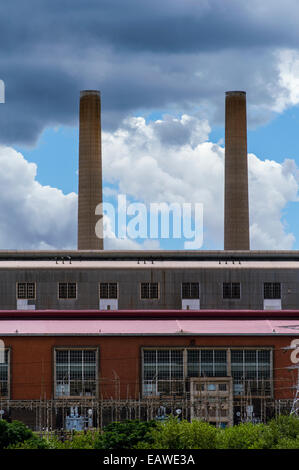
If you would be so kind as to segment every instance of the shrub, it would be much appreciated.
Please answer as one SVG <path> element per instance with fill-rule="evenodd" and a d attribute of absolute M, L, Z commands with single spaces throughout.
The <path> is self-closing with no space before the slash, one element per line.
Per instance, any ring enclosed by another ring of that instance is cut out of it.
<path fill-rule="evenodd" d="M 243 449 L 268 448 L 272 445 L 271 438 L 269 443 L 268 441 L 270 437 L 266 431 L 266 426 L 263 424 L 244 423 L 238 425 L 223 429 L 219 430 L 216 440 L 216 448 L 223 449 Z"/>
<path fill-rule="evenodd" d="M 213 426 L 203 421 L 195 420 L 191 423 L 185 420 L 181 421 L 174 417 L 170 417 L 164 424 L 161 424 L 151 431 L 152 442 L 140 442 L 136 447 L 140 449 L 208 449 L 215 448 L 216 436 L 219 431 Z"/>
<path fill-rule="evenodd" d="M 95 444 L 95 440 L 98 438 L 98 434 L 96 434 L 90 431 L 84 432 L 82 431 L 78 432 L 75 431 L 73 434 L 71 439 L 67 439 L 63 441 L 63 442 L 56 437 L 49 438 L 49 448 L 56 449 L 94 449 Z"/>
<path fill-rule="evenodd" d="M 8 423 L 4 420 L 0 420 L 0 449 L 3 449 L 11 445 L 14 445 L 34 437 L 33 433 L 30 429 L 26 427 L 24 423 L 17 421 L 13 421 L 12 423 Z"/>
<path fill-rule="evenodd" d="M 180 421 L 174 417 L 170 417 L 163 423 L 155 421 L 145 422 L 136 420 L 112 423 L 105 427 L 103 434 L 95 433 L 91 431 L 83 432 L 74 432 L 71 439 L 67 439 L 63 442 L 54 436 L 47 440 L 38 437 L 22 423 L 17 421 L 10 423 L 0 419 L 0 449 L 6 448 L 13 449 L 135 449 L 229 449 L 299 449 L 299 418 L 287 416 L 281 416 L 270 421 L 268 425 L 247 423 L 223 429 L 217 428 L 204 421 L 196 420 L 190 423 L 185 420 Z"/>
<path fill-rule="evenodd" d="M 215 448 L 216 444 L 216 437 L 220 430 L 206 422 L 198 420 L 195 420 L 190 423 L 184 421 L 181 423 L 182 427 L 182 444 L 184 444 L 186 449 L 196 449 L 194 448 L 203 449 L 210 449 Z"/>
<path fill-rule="evenodd" d="M 275 438 L 277 442 L 284 438 L 296 439 L 299 435 L 299 420 L 296 416 L 282 415 L 275 419 L 271 420 L 268 425 Z"/>
<path fill-rule="evenodd" d="M 151 441 L 149 431 L 157 425 L 156 421 L 143 422 L 136 420 L 127 420 L 123 422 L 115 422 L 108 425 L 104 428 L 103 432 L 95 441 L 95 449 L 131 449 L 140 441 L 149 439 Z"/>
<path fill-rule="evenodd" d="M 295 439 L 287 438 L 282 438 L 276 445 L 276 446 L 272 448 L 279 449 L 299 449 L 299 438 Z"/>
<path fill-rule="evenodd" d="M 15 443 L 17 444 L 12 444 L 7 447 L 7 449 L 48 449 L 50 448 L 49 444 L 46 440 L 41 438 L 34 437 L 29 439 L 28 439 L 23 442 Z"/>

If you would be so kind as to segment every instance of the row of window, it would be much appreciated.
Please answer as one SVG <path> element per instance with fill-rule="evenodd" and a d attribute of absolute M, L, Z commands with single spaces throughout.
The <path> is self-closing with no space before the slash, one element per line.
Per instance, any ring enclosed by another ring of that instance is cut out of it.
<path fill-rule="evenodd" d="M 159 299 L 159 282 L 140 282 L 140 295 L 141 299 Z M 60 282 L 58 285 L 58 299 L 77 299 L 77 283 L 73 282 Z M 22 282 L 17 284 L 17 299 L 36 299 L 36 284 L 33 282 Z M 241 286 L 240 282 L 223 282 L 223 299 L 241 299 Z M 111 283 L 100 283 L 99 294 L 101 299 L 118 299 L 118 285 L 115 281 Z M 183 282 L 181 291 L 182 299 L 199 299 L 200 295 L 199 288 L 199 283 L 193 282 Z M 264 299 L 281 299 L 281 284 L 279 283 L 266 282 L 264 285 Z"/>
<path fill-rule="evenodd" d="M 142 353 L 142 391 L 144 396 L 166 394 L 182 394 L 188 392 L 191 378 L 208 377 L 233 377 L 233 395 L 240 395 L 263 396 L 272 394 L 272 349 L 248 349 L 228 348 L 224 349 L 174 348 L 143 348 Z M 98 392 L 97 387 L 99 380 L 99 369 L 98 348 L 58 348 L 54 350 L 54 371 L 55 397 L 68 396 L 97 396 Z M 9 392 L 9 350 L 6 350 L 4 363 L 0 363 L 0 398 L 8 396 Z"/>
<path fill-rule="evenodd" d="M 188 381 L 191 377 L 232 377 L 234 393 L 236 395 L 250 394 L 257 395 L 268 395 L 272 393 L 271 389 L 272 349 L 196 349 L 192 348 L 180 349 L 151 349 L 143 351 L 143 391 L 145 395 L 183 393 L 187 391 Z"/>
<path fill-rule="evenodd" d="M 223 282 L 223 299 L 241 299 L 241 286 L 240 282 Z M 281 284 L 276 282 L 264 282 L 264 299 L 281 299 Z"/>

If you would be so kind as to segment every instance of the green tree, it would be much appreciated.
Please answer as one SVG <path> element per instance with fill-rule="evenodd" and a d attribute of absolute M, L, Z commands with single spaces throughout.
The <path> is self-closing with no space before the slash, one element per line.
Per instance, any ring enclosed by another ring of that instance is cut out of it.
<path fill-rule="evenodd" d="M 180 421 L 175 417 L 169 417 L 165 423 L 159 424 L 156 428 L 152 430 L 147 440 L 139 443 L 136 447 L 140 449 L 210 449 L 215 448 L 216 437 L 219 430 L 210 424 L 203 421 L 195 420 L 191 423 L 185 420 Z"/>
<path fill-rule="evenodd" d="M 128 420 L 121 422 L 115 422 L 108 425 L 103 429 L 104 433 L 99 435 L 95 442 L 95 449 L 132 449 L 139 442 L 145 439 L 149 439 L 151 442 L 151 437 L 149 436 L 149 432 L 152 428 L 157 426 L 157 422 L 153 421 L 145 422 L 137 420 Z"/>
<path fill-rule="evenodd" d="M 18 421 L 14 421 L 11 423 L 9 423 L 4 420 L 0 420 L 0 449 L 4 449 L 10 445 L 14 445 L 20 442 L 24 442 L 24 441 L 34 437 L 33 432 L 23 423 Z"/>

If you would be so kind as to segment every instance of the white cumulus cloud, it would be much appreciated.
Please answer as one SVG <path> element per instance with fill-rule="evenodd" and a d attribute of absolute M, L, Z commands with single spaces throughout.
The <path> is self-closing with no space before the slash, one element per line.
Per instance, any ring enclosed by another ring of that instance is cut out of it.
<path fill-rule="evenodd" d="M 104 187 L 104 196 L 113 198 L 119 193 L 126 194 L 129 200 L 151 203 L 156 202 L 202 203 L 204 210 L 204 249 L 223 249 L 223 237 L 224 149 L 220 144 L 209 141 L 210 126 L 206 120 L 184 114 L 180 117 L 169 116 L 147 123 L 143 117 L 128 117 L 115 132 L 103 133 L 103 163 L 104 181 L 110 185 Z M 36 178 L 36 165 L 27 161 L 20 153 L 9 147 L 0 147 L 0 190 L 0 249 L 59 249 L 76 248 L 77 225 L 77 197 L 76 193 L 64 194 L 60 189 L 41 185 Z M 251 239 L 251 249 L 291 249 L 296 239 L 284 222 L 284 212 L 289 201 L 298 201 L 298 170 L 293 160 L 287 158 L 282 164 L 272 160 L 262 160 L 256 155 L 248 154 Z M 110 236 L 105 241 L 105 249 L 159 249 L 159 240 L 144 240 L 140 243 L 130 239 L 117 239 L 110 229 Z"/>
<path fill-rule="evenodd" d="M 34 163 L 30 163 L 18 152 L 11 148 L 0 146 L 0 185 L 1 189 L 0 198 L 0 249 L 50 249 L 58 247 L 65 248 L 73 248 L 76 238 L 76 222 L 77 196 L 74 192 L 66 195 L 60 190 L 49 186 L 42 186 L 36 179 L 37 168 Z"/>
<path fill-rule="evenodd" d="M 223 238 L 224 148 L 208 140 L 210 128 L 205 120 L 201 121 L 198 117 L 184 115 L 180 118 L 167 117 L 153 122 L 146 123 L 145 119 L 140 117 L 126 119 L 121 127 L 113 133 L 103 133 L 104 173 L 105 180 L 118 185 L 119 191 L 148 204 L 152 202 L 179 202 L 204 203 L 204 248 L 223 248 Z M 298 171 L 293 160 L 286 159 L 282 164 L 268 160 L 263 161 L 251 153 L 248 158 L 249 162 L 249 189 L 251 232 L 251 249 L 291 249 L 295 240 L 293 234 L 288 232 L 283 220 L 283 212 L 288 202 L 298 200 Z"/>
<path fill-rule="evenodd" d="M 0 146 L 0 185 L 1 189 L 0 196 L 0 249 L 31 249 L 42 250 L 65 249 L 76 249 L 77 241 L 77 193 L 65 194 L 57 188 L 41 185 L 36 178 L 37 168 L 36 164 L 28 162 L 23 155 L 12 148 Z M 111 233 L 111 237 L 104 241 L 106 249 L 141 249 L 138 243 L 129 239 L 118 239 Z M 146 241 L 140 246 L 144 249 L 159 249 L 159 242 Z"/>

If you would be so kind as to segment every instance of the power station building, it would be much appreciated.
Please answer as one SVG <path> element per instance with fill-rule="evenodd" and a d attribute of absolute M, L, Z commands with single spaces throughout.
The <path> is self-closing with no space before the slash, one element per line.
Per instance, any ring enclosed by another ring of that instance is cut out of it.
<path fill-rule="evenodd" d="M 100 96 L 98 91 L 82 91 L 80 97 L 79 196 L 78 213 L 78 251 L 0 251 L 0 336 L 4 352 L 0 361 L 0 407 L 6 419 L 21 419 L 35 429 L 64 427 L 71 410 L 77 409 L 80 416 L 99 427 L 113 420 L 127 418 L 149 419 L 179 410 L 182 416 L 189 419 L 202 418 L 218 426 L 224 426 L 246 420 L 263 421 L 282 412 L 296 411 L 296 393 L 298 389 L 299 309 L 299 251 L 250 251 L 246 127 L 246 93 L 229 91 L 226 95 L 225 210 L 224 251 L 105 251 L 102 240 L 95 235 L 95 225 L 101 216 L 95 214 L 95 208 L 102 200 Z"/>

